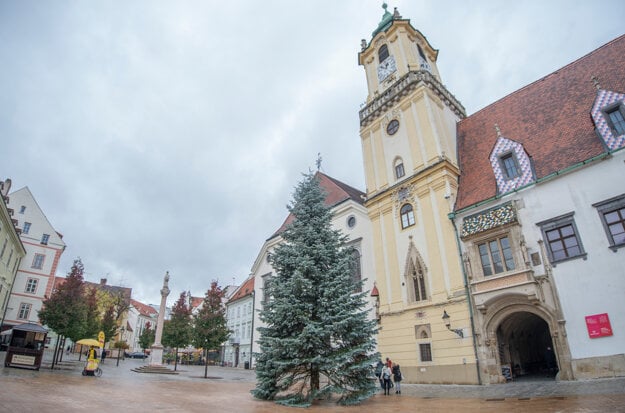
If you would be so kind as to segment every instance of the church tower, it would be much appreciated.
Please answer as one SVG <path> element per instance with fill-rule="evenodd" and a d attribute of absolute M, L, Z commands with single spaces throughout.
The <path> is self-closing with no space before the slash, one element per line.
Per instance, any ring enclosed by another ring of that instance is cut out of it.
<path fill-rule="evenodd" d="M 464 108 L 442 83 L 436 62 L 438 54 L 425 37 L 395 10 L 391 15 L 384 3 L 384 14 L 370 41 L 362 40 L 359 63 L 365 69 L 368 91 L 367 101 L 360 111 L 360 129 L 366 184 L 366 206 L 372 223 L 376 281 L 375 291 L 379 294 L 378 319 L 379 323 L 378 348 L 383 358 L 387 357 L 401 365 L 406 382 L 453 383 L 479 383 L 468 298 L 453 222 L 447 216 L 452 211 L 459 175 L 456 152 L 456 122 L 466 117 Z"/>

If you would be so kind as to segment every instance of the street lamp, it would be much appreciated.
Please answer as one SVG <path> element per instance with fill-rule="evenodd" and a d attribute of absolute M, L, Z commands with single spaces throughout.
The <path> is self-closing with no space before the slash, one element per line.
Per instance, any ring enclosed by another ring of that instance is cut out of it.
<path fill-rule="evenodd" d="M 124 332 L 125 330 L 123 326 L 121 327 L 120 328 L 119 338 L 117 345 L 118 350 L 117 357 L 117 362 L 116 366 L 118 367 L 119 365 L 120 353 L 122 349 L 123 345 L 123 341 L 121 340 L 123 337 Z"/>
<path fill-rule="evenodd" d="M 444 309 L 444 313 L 442 317 L 443 320 L 447 329 L 453 332 L 459 336 L 460 338 L 464 338 L 463 330 L 461 329 L 452 329 L 451 326 L 450 321 L 450 317 L 446 312 Z"/>

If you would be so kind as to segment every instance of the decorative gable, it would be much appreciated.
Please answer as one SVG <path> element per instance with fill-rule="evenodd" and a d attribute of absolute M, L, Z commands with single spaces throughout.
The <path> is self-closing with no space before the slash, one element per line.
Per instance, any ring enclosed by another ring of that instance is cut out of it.
<path fill-rule="evenodd" d="M 497 184 L 498 192 L 500 194 L 506 193 L 523 186 L 533 181 L 534 177 L 530 159 L 526 152 L 521 144 L 500 135 L 489 157 L 495 176 Z M 509 154 L 513 156 L 512 162 L 518 167 L 516 176 L 509 176 L 505 169 L 503 158 Z"/>
<path fill-rule="evenodd" d="M 599 90 L 592 109 L 591 114 L 595 125 L 599 134 L 605 143 L 609 150 L 615 150 L 625 146 L 625 134 L 621 134 L 616 136 L 609 124 L 608 115 L 605 111 L 605 109 L 616 106 L 620 103 L 621 105 L 625 105 L 625 94 L 618 93 L 613 91 Z"/>

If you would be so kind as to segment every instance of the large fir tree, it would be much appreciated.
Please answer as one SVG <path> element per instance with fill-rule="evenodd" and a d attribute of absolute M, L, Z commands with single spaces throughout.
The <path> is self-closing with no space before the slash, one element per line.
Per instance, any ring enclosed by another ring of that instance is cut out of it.
<path fill-rule="evenodd" d="M 376 358 L 374 337 L 376 326 L 367 316 L 365 293 L 354 293 L 361 288 L 353 281 L 351 250 L 346 244 L 346 237 L 331 227 L 332 211 L 324 202 L 326 196 L 315 176 L 309 173 L 297 187 L 289 210 L 295 218 L 282 235 L 284 242 L 271 254 L 271 262 L 276 274 L 266 292 L 271 297 L 260 312 L 260 317 L 267 327 L 259 328 L 261 353 L 257 355 L 257 386 L 251 393 L 256 397 L 288 405 L 309 406 L 316 399 L 337 396 L 340 404 L 356 404 L 372 396 L 376 390 L 375 381 L 371 380 L 371 367 Z"/>
<path fill-rule="evenodd" d="M 207 376 L 209 351 L 219 349 L 223 342 L 227 340 L 229 333 L 225 317 L 225 308 L 223 304 L 225 293 L 216 281 L 212 281 L 210 289 L 206 293 L 201 308 L 194 317 L 193 342 L 196 348 L 203 348 L 205 355 L 205 379 Z"/>

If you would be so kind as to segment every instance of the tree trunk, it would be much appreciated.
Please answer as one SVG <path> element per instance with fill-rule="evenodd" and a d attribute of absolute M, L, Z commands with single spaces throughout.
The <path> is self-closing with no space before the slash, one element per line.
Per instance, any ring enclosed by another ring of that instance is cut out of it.
<path fill-rule="evenodd" d="M 207 349 L 203 351 L 203 354 L 205 354 L 205 373 L 204 378 L 207 378 L 208 362 L 208 349 Z"/>
<path fill-rule="evenodd" d="M 57 356 L 60 339 L 60 335 L 57 335 L 57 338 L 56 343 L 54 348 L 53 357 L 51 365 L 51 369 L 54 369 L 55 364 Z"/>
<path fill-rule="evenodd" d="M 320 387 L 320 375 L 318 367 L 316 364 L 312 364 L 311 367 L 311 393 L 314 392 L 318 391 Z"/>

